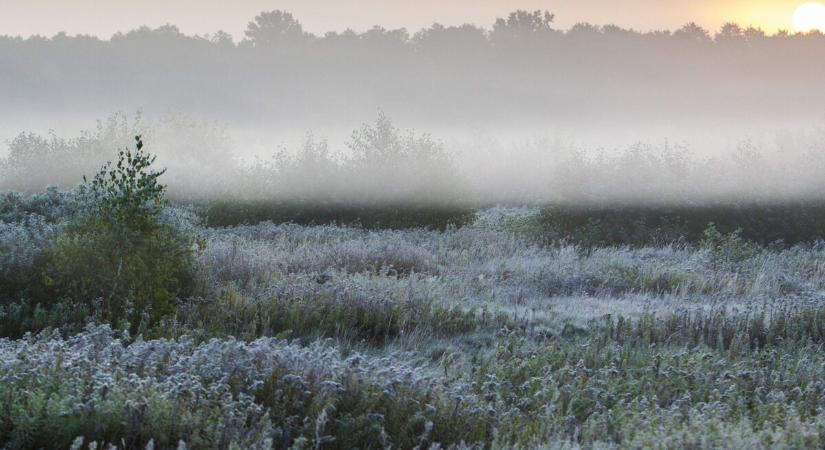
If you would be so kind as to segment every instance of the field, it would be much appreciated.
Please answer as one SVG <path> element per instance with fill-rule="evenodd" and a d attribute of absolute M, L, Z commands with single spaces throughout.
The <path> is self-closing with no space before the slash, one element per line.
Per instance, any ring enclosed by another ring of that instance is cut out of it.
<path fill-rule="evenodd" d="M 0 400 L 0 439 L 7 448 L 81 448 L 110 445 L 127 448 L 820 448 L 825 442 L 825 422 L 819 414 L 825 400 L 825 305 L 825 248 L 820 244 L 763 247 L 735 235 L 709 232 L 700 242 L 647 246 L 585 246 L 543 239 L 533 231 L 543 215 L 537 208 L 493 208 L 481 210 L 470 224 L 439 230 L 422 228 L 395 230 L 265 223 L 217 228 L 205 227 L 191 209 L 166 206 L 158 219 L 194 242 L 187 295 L 162 315 L 115 313 L 104 301 L 43 303 L 34 288 L 50 270 L 50 244 L 72 230 L 68 219 L 85 201 L 80 194 L 50 192 L 29 198 L 7 195 L 0 209 L 0 274 L 4 299 L 0 311 Z"/>
<path fill-rule="evenodd" d="M 335 0 L 217 2 L 213 0 L 123 3 L 72 0 L 0 1 L 0 450 L 265 450 L 825 449 L 825 108 L 825 6 L 816 2 L 720 0 L 529 2 L 560 11 L 515 10 L 504 0 L 434 2 Z M 296 9 L 255 12 L 265 2 Z"/>
<path fill-rule="evenodd" d="M 825 231 L 820 226 L 824 206 L 814 199 L 692 203 L 552 202 L 530 206 L 491 206 L 474 199 L 439 145 L 426 136 L 403 135 L 384 117 L 354 134 L 354 157 L 336 160 L 310 140 L 298 156 L 249 167 L 229 166 L 228 174 L 251 185 L 227 191 L 214 178 L 200 196 L 177 175 L 192 176 L 181 162 L 167 176 L 137 136 L 132 147 L 112 155 L 105 131 L 90 139 L 101 154 L 87 154 L 88 141 L 50 141 L 22 134 L 0 167 L 10 189 L 0 197 L 0 441 L 8 449 L 71 448 L 313 448 L 317 449 L 384 448 L 821 448 L 825 443 L 825 383 Z M 39 164 L 56 156 L 79 164 L 71 170 L 43 172 Z M 114 158 L 76 188 L 65 187 L 102 158 Z M 65 177 L 64 188 L 42 188 L 58 173 Z M 326 178 L 323 192 L 308 189 L 319 173 Z"/>

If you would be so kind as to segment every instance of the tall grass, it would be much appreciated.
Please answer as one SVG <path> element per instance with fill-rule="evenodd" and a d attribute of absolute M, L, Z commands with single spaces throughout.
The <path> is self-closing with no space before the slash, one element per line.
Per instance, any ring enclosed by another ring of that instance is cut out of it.
<path fill-rule="evenodd" d="M 47 219 L 23 200 L 9 210 L 16 220 L 4 223 L 0 272 L 4 280 L 0 324 L 0 356 L 0 442 L 9 449 L 110 443 L 122 448 L 178 448 L 182 441 L 190 448 L 553 448 L 820 448 L 825 440 L 825 424 L 822 420 L 825 325 L 825 256 L 821 245 L 759 247 L 735 235 L 709 231 L 698 245 L 586 247 L 569 244 L 542 245 L 512 227 L 516 222 L 534 220 L 531 211 L 486 211 L 474 225 L 448 229 L 369 230 L 364 228 L 265 223 L 224 228 L 199 227 L 187 211 L 166 208 L 158 219 L 193 237 L 195 296 L 174 300 L 174 311 L 131 334 L 84 323 L 107 321 L 94 302 L 62 301 L 45 308 L 27 289 L 29 275 L 40 270 L 39 256 L 62 230 L 63 218 Z"/>

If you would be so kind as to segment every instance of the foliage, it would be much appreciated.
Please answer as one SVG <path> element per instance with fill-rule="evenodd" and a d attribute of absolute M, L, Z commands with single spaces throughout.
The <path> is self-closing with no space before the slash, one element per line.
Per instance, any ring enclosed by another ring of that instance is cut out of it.
<path fill-rule="evenodd" d="M 55 268 L 48 284 L 54 284 L 58 297 L 84 303 L 100 300 L 105 320 L 132 330 L 138 329 L 142 322 L 151 322 L 173 311 L 173 304 L 178 295 L 186 293 L 190 287 L 191 243 L 187 238 L 178 234 L 171 226 L 161 221 L 164 187 L 157 179 L 164 173 L 150 169 L 155 158 L 142 151 L 143 143 L 138 135 L 135 151 L 122 150 L 115 166 L 105 165 L 87 186 L 92 198 L 89 209 L 73 221 L 56 241 L 51 256 Z"/>
<path fill-rule="evenodd" d="M 474 217 L 475 211 L 472 206 L 435 206 L 427 204 L 416 205 L 407 203 L 369 206 L 349 202 L 307 203 L 298 201 L 256 200 L 250 201 L 236 200 L 211 201 L 201 207 L 206 223 L 215 227 L 257 223 L 268 221 L 279 223 L 287 222 L 305 225 L 314 225 L 335 224 L 343 226 L 356 226 L 371 229 L 399 229 L 425 227 L 442 230 L 451 226 L 459 227 L 470 223 Z"/>
<path fill-rule="evenodd" d="M 60 34 L 50 37 L 0 37 L 0 57 L 16 70 L 5 72 L 8 81 L 0 87 L 7 114 L 25 106 L 30 110 L 45 111 L 59 98 L 64 104 L 85 104 L 98 110 L 139 103 L 170 109 L 183 104 L 227 118 L 246 111 L 268 123 L 294 125 L 298 117 L 314 117 L 326 124 L 335 119 L 368 113 L 377 105 L 401 109 L 436 123 L 475 123 L 483 127 L 512 120 L 512 124 L 540 123 L 564 117 L 586 121 L 595 112 L 614 118 L 637 112 L 639 119 L 667 108 L 688 115 L 715 113 L 743 113 L 755 110 L 820 117 L 822 96 L 812 97 L 809 87 L 825 67 L 820 59 L 825 43 L 822 33 L 765 35 L 761 30 L 729 27 L 716 36 L 692 23 L 671 33 L 656 26 L 645 32 L 617 27 L 580 24 L 566 31 L 552 24 L 549 14 L 515 10 L 485 27 L 477 25 L 455 26 L 433 25 L 421 30 L 388 29 L 381 26 L 311 35 L 303 31 L 299 19 L 282 10 L 258 14 L 236 44 L 225 34 L 187 35 L 172 25 L 123 31 L 108 39 Z M 55 64 L 63 69 L 62 76 L 49 76 Z M 742 80 L 743 73 L 758 74 L 758 79 Z M 513 40 L 517 45 L 500 46 L 500 42 Z M 135 71 L 135 60 L 143 61 L 140 71 Z M 762 84 L 773 87 L 753 94 Z M 198 89 L 187 89 L 195 79 Z M 273 51 L 272 44 L 287 51 Z"/>
<path fill-rule="evenodd" d="M 201 297 L 182 300 L 174 312 L 144 327 L 139 338 L 98 326 L 81 327 L 85 321 L 107 322 L 103 302 L 62 301 L 47 308 L 27 298 L 10 299 L 0 305 L 0 333 L 21 339 L 0 341 L 0 436 L 0 445 L 10 448 L 68 447 L 77 440 L 134 448 L 177 448 L 182 440 L 188 447 L 239 448 L 458 448 L 819 448 L 825 440 L 825 423 L 821 418 L 825 358 L 820 347 L 825 340 L 823 245 L 758 248 L 734 234 L 708 229 L 704 246 L 609 247 L 543 246 L 519 236 L 537 215 L 534 208 L 482 211 L 476 224 L 444 231 L 418 229 L 390 230 L 266 223 L 210 230 L 188 222 L 185 211 L 164 210 L 157 220 L 201 237 L 194 272 Z M 11 223 L 1 242 L 20 262 L 37 245 L 18 236 L 59 227 L 41 219 Z M 58 327 L 65 338 L 49 331 L 37 336 L 25 332 Z M 16 263 L 21 269 L 1 274 L 11 279 L 30 267 Z"/>
<path fill-rule="evenodd" d="M 118 155 L 119 159 L 115 167 L 108 163 L 98 172 L 88 186 L 92 194 L 94 209 L 93 213 L 110 222 L 113 226 L 140 231 L 149 229 L 156 224 L 160 213 L 165 187 L 159 183 L 158 178 L 164 174 L 165 170 L 158 172 L 149 169 L 157 157 L 142 152 L 143 144 L 140 136 L 135 136 L 136 151 L 121 150 Z"/>
<path fill-rule="evenodd" d="M 145 120 L 139 112 L 132 115 L 114 114 L 98 122 L 95 128 L 81 132 L 78 137 L 64 138 L 51 134 L 43 136 L 32 133 L 22 133 L 10 142 L 8 154 L 0 157 L 0 190 L 13 190 L 25 194 L 20 197 L 30 203 L 39 198 L 41 209 L 44 201 L 54 202 L 62 195 L 79 196 L 76 187 L 82 176 L 96 172 L 104 163 L 118 158 L 118 150 L 134 144 L 133 138 L 137 133 L 153 142 L 153 155 L 158 155 L 158 162 L 171 170 L 163 176 L 174 198 L 187 198 L 196 193 L 222 191 L 224 178 L 232 177 L 234 165 L 225 130 L 213 123 L 196 120 L 183 115 L 165 115 L 153 121 Z M 204 179 L 212 180 L 208 188 L 203 183 Z M 2 215 L 4 201 L 0 201 L 0 219 Z"/>
<path fill-rule="evenodd" d="M 52 240 L 57 232 L 57 227 L 49 223 L 41 216 L 30 215 L 17 222 L 10 222 L 0 221 L 0 306 L 7 301 L 16 300 L 20 298 L 35 298 L 40 299 L 46 297 L 41 277 L 48 264 L 48 251 Z"/>
<path fill-rule="evenodd" d="M 38 193 L 50 186 L 56 186 L 63 189 L 75 188 L 81 175 L 93 170 L 105 161 L 116 155 L 113 149 L 129 144 L 130 130 L 138 127 L 137 123 L 130 125 L 125 117 L 120 115 L 114 115 L 102 122 L 98 122 L 96 130 L 83 132 L 80 136 L 70 139 L 61 138 L 52 133 L 44 137 L 33 133 L 22 133 L 10 142 L 8 155 L 0 160 L 0 190 L 14 189 L 29 194 Z"/>
<path fill-rule="evenodd" d="M 753 257 L 762 249 L 755 243 L 746 241 L 741 236 L 743 229 L 739 228 L 732 232 L 727 234 L 723 234 L 716 229 L 715 224 L 711 223 L 705 231 L 703 238 L 700 242 L 700 246 L 710 251 L 712 260 L 718 264 L 733 264 L 740 263 Z"/>
<path fill-rule="evenodd" d="M 200 201 L 207 224 L 215 227 L 267 221 L 306 224 L 334 224 L 393 229 L 427 227 L 443 230 L 450 226 L 462 226 L 471 222 L 475 217 L 474 203 L 463 178 L 441 144 L 428 135 L 419 135 L 398 129 L 387 116 L 381 113 L 374 123 L 366 124 L 354 132 L 348 144 L 349 156 L 333 156 L 324 140 L 319 142 L 310 136 L 298 154 L 290 156 L 284 152 L 278 153 L 272 163 L 261 161 L 246 170 L 243 176 L 241 194 L 207 198 Z"/>
<path fill-rule="evenodd" d="M 0 395 L 9 414 L 0 415 L 0 440 L 7 449 L 23 449 L 49 447 L 68 448 L 77 437 L 83 442 L 111 443 L 131 449 L 144 449 L 151 440 L 155 448 L 176 448 L 182 440 L 190 448 L 331 448 L 385 448 L 390 445 L 405 448 L 437 442 L 479 441 L 491 431 L 482 410 L 459 408 L 448 389 L 438 384 L 436 379 L 399 356 L 373 360 L 357 354 L 343 360 L 332 346 L 320 343 L 305 347 L 273 339 L 259 339 L 246 344 L 230 339 L 196 344 L 190 340 L 133 342 L 128 344 L 106 327 L 96 327 L 67 339 L 47 335 L 16 341 L 0 341 Z"/>
<path fill-rule="evenodd" d="M 739 203 L 665 206 L 659 205 L 561 205 L 547 206 L 542 210 L 539 220 L 541 224 L 540 236 L 548 242 L 564 240 L 590 247 L 618 245 L 645 246 L 679 242 L 698 243 L 709 238 L 705 233 L 711 223 L 720 234 L 735 233 L 738 239 L 767 245 L 780 241 L 786 245 L 814 242 L 825 238 L 825 230 L 820 225 L 825 219 L 825 205 L 821 202 L 812 201 L 808 202 L 763 203 Z"/>
<path fill-rule="evenodd" d="M 181 328 L 179 332 L 195 336 L 236 336 L 250 339 L 259 336 L 299 337 L 310 341 L 323 337 L 335 338 L 342 341 L 375 346 L 384 345 L 405 335 L 416 334 L 423 336 L 456 336 L 484 327 L 508 322 L 505 318 L 480 317 L 477 311 L 443 304 L 435 298 L 428 298 L 426 292 L 408 292 L 403 297 L 380 281 L 367 280 L 361 285 L 349 285 L 332 282 L 321 284 L 322 278 L 305 279 L 301 290 L 295 291 L 299 281 L 290 283 L 291 290 L 275 291 L 270 298 L 250 300 L 230 286 L 215 301 L 193 300 L 180 306 L 177 322 L 167 329 Z"/>
<path fill-rule="evenodd" d="M 61 191 L 54 187 L 50 187 L 43 192 L 39 192 L 30 196 L 26 196 L 18 192 L 11 191 L 0 194 L 0 222 L 12 223 L 24 221 L 34 216 L 42 218 L 46 222 L 54 224 L 66 222 L 81 209 L 85 207 L 88 201 L 88 193 L 82 189 L 71 191 Z"/>
<path fill-rule="evenodd" d="M 253 21 L 248 24 L 245 35 L 250 42 L 257 47 L 270 48 L 276 45 L 293 44 L 305 40 L 309 37 L 303 30 L 302 26 L 290 13 L 279 10 L 261 12 Z"/>

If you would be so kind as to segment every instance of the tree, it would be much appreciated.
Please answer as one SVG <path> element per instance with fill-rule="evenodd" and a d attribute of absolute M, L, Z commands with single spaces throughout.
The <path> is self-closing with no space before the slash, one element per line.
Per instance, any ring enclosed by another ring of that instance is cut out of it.
<path fill-rule="evenodd" d="M 156 171 L 150 169 L 156 157 L 143 152 L 143 143 L 140 136 L 136 136 L 136 151 L 122 150 L 118 153 L 119 159 L 114 168 L 109 162 L 98 172 L 90 184 L 84 177 L 94 199 L 95 213 L 116 225 L 141 231 L 153 226 L 161 212 L 165 186 L 159 183 L 158 178 L 164 174 L 166 170 Z"/>
<path fill-rule="evenodd" d="M 308 39 L 309 35 L 305 33 L 301 24 L 295 19 L 291 13 L 279 10 L 264 12 L 255 17 L 254 21 L 249 23 L 245 35 L 248 40 L 256 47 L 270 47 L 287 44 L 294 44 Z"/>
<path fill-rule="evenodd" d="M 699 43 L 711 41 L 710 34 L 705 29 L 693 22 L 690 22 L 673 33 L 673 37 L 678 40 L 689 42 L 694 42 Z"/>
<path fill-rule="evenodd" d="M 117 164 L 105 164 L 91 182 L 84 185 L 91 198 L 90 208 L 70 223 L 65 233 L 57 239 L 52 255 L 55 271 L 47 276 L 55 286 L 57 300 L 89 305 L 97 320 L 114 324 L 120 328 L 136 331 L 174 310 L 174 299 L 191 288 L 192 245 L 190 240 L 161 219 L 165 188 L 157 179 L 165 172 L 151 169 L 155 157 L 143 151 L 142 139 L 136 136 L 136 151 L 124 150 L 119 152 Z"/>
<path fill-rule="evenodd" d="M 498 18 L 494 24 L 491 37 L 494 42 L 500 42 L 510 40 L 528 39 L 536 36 L 553 32 L 552 26 L 555 16 L 547 11 L 538 11 L 530 12 L 523 10 L 518 10 L 509 14 L 507 18 Z"/>
<path fill-rule="evenodd" d="M 763 40 L 767 38 L 767 34 L 760 28 L 750 26 L 744 30 L 743 34 L 746 39 L 750 42 L 757 42 Z M 777 36 L 780 35 L 778 31 Z"/>
<path fill-rule="evenodd" d="M 213 44 L 224 47 L 230 47 L 234 46 L 233 36 L 223 30 L 219 30 L 210 36 L 208 36 L 210 42 Z"/>
<path fill-rule="evenodd" d="M 715 37 L 716 42 L 721 42 L 719 43 L 727 42 L 734 43 L 743 40 L 743 29 L 736 23 L 729 22 L 725 23 Z"/>

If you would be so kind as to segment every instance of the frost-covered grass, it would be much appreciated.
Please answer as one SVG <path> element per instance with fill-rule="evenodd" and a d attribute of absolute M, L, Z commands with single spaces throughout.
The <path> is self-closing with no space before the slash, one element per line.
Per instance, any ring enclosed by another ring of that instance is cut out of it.
<path fill-rule="evenodd" d="M 6 289 L 0 301 L 0 328 L 10 339 L 0 341 L 0 440 L 7 448 L 88 447 L 91 442 L 125 448 L 179 448 L 442 448 L 468 446 L 501 448 L 821 448 L 825 443 L 825 246 L 816 244 L 786 248 L 757 248 L 727 236 L 717 236 L 701 245 L 582 248 L 567 244 L 538 245 L 523 225 L 535 211 L 498 209 L 484 212 L 474 225 L 445 231 L 415 230 L 385 231 L 269 223 L 218 229 L 199 227 L 185 211 L 168 211 L 164 218 L 197 237 L 196 298 L 179 299 L 175 313 L 143 331 L 142 337 L 124 335 L 105 326 L 65 326 L 65 320 L 94 315 L 94 302 L 88 311 L 65 304 L 38 312 L 29 294 L 4 280 L 25 280 L 39 269 L 39 252 L 60 229 L 60 222 L 33 213 L 0 224 L 0 277 Z M 24 336 L 23 331 L 61 328 Z"/>
<path fill-rule="evenodd" d="M 479 402 L 459 385 L 445 385 L 427 369 L 417 366 L 415 357 L 366 358 L 356 354 L 344 359 L 331 344 L 320 342 L 305 346 L 265 337 L 246 343 L 234 339 L 214 340 L 198 344 L 189 339 L 144 341 L 120 338 L 107 327 L 92 327 L 72 337 L 44 336 L 0 342 L 0 393 L 5 411 L 0 417 L 0 433 L 7 448 L 68 448 L 76 438 L 130 448 L 144 448 L 151 440 L 155 448 L 174 448 L 183 442 L 191 448 L 262 448 L 307 447 L 346 448 L 367 444 L 374 448 L 393 446 L 405 448 L 438 440 L 484 440 L 492 430 Z M 459 411 L 460 400 L 467 399 Z"/>

